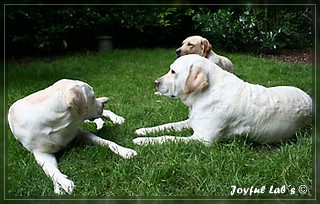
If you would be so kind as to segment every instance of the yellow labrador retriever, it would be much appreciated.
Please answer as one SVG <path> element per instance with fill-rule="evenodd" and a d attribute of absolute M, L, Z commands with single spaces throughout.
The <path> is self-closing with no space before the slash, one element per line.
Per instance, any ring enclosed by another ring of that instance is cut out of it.
<path fill-rule="evenodd" d="M 223 56 L 217 54 L 212 50 L 212 46 L 207 39 L 200 36 L 191 36 L 187 38 L 182 42 L 182 46 L 176 50 L 176 53 L 178 57 L 189 54 L 197 54 L 206 58 L 207 58 L 212 61 L 220 67 L 225 70 L 231 73 L 234 73 L 234 67 L 231 61 L 227 58 Z"/>
<path fill-rule="evenodd" d="M 37 162 L 43 169 L 46 174 L 52 179 L 54 186 L 54 192 L 58 194 L 71 193 L 75 187 L 74 182 L 70 180 L 63 174 L 59 171 L 56 159 L 54 154 L 66 146 L 72 140 L 76 137 L 97 143 L 101 145 L 107 146 L 114 152 L 125 158 L 130 158 L 137 154 L 134 150 L 123 147 L 113 142 L 101 138 L 95 135 L 80 129 L 80 125 L 84 120 L 88 119 L 92 120 L 98 118 L 103 115 L 107 117 L 111 117 L 114 122 L 124 122 L 123 118 L 107 110 L 103 110 L 103 104 L 107 101 L 106 97 L 96 99 L 92 87 L 82 81 L 63 79 L 58 81 L 48 88 L 41 90 L 15 102 L 9 109 L 8 120 L 10 128 L 15 138 L 20 141 L 25 148 L 33 154 Z"/>
<path fill-rule="evenodd" d="M 218 66 L 209 60 L 198 55 L 191 54 L 179 58 L 171 65 L 168 73 L 155 81 L 158 90 L 162 95 L 179 99 L 189 107 L 189 119 L 181 122 L 164 124 L 159 126 L 147 128 L 141 128 L 134 132 L 139 135 L 145 135 L 149 133 L 171 129 L 179 131 L 185 128 L 192 128 L 194 132 L 192 136 L 186 137 L 165 136 L 155 137 L 138 137 L 133 140 L 134 143 L 139 145 L 157 143 L 162 143 L 168 141 L 186 141 L 197 140 L 209 146 L 213 141 L 224 138 L 228 138 L 239 135 L 246 135 L 254 141 L 261 143 L 275 143 L 286 140 L 295 135 L 295 131 L 311 122 L 312 116 L 312 100 L 306 93 L 296 87 L 286 86 L 281 86 L 269 88 L 244 82 L 236 76 L 219 68 Z"/>

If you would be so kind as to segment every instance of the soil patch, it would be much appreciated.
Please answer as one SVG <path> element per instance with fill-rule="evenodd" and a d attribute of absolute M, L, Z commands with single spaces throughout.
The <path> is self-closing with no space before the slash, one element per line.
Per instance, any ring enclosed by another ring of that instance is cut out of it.
<path fill-rule="evenodd" d="M 268 59 L 271 59 L 283 61 L 295 63 L 308 64 L 312 64 L 313 56 L 313 52 L 311 49 L 305 50 L 289 49 L 285 49 L 283 50 L 279 50 L 272 53 L 260 53 L 259 56 L 260 57 Z"/>

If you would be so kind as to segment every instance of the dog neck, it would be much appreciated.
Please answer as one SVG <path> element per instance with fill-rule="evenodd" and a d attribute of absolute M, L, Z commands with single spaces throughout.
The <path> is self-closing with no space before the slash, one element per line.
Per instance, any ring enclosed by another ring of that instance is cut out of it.
<path fill-rule="evenodd" d="M 192 105 L 194 102 L 196 98 L 194 95 L 194 93 L 189 93 L 191 94 L 184 94 L 184 95 L 179 97 L 182 102 L 187 106 L 190 108 L 192 107 Z"/>

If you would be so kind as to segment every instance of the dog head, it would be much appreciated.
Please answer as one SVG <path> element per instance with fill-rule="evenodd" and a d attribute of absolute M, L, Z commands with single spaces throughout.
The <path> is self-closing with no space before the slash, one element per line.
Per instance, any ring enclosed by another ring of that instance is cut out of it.
<path fill-rule="evenodd" d="M 158 90 L 162 95 L 174 98 L 182 98 L 190 94 L 198 92 L 206 88 L 209 84 L 207 74 L 208 73 L 206 68 L 205 61 L 206 59 L 198 55 L 193 54 L 178 58 L 173 64 L 171 64 L 169 72 L 165 75 L 154 81 L 156 85 Z"/>
<path fill-rule="evenodd" d="M 203 57 L 205 57 L 207 58 L 209 53 L 212 49 L 212 47 L 208 40 L 207 39 L 200 36 L 191 36 L 187 38 L 182 42 L 182 46 L 176 50 L 177 57 L 190 54 L 197 54 Z"/>
<path fill-rule="evenodd" d="M 66 90 L 67 89 L 65 93 L 66 103 L 67 108 L 72 112 L 80 116 L 81 118 L 86 119 L 93 120 L 101 116 L 103 111 L 104 105 L 104 104 L 108 99 L 107 97 L 97 98 L 96 99 L 95 94 L 92 87 L 86 83 L 80 81 L 72 80 L 68 80 L 64 79 L 57 82 L 58 83 L 60 83 L 60 86 L 65 86 Z"/>

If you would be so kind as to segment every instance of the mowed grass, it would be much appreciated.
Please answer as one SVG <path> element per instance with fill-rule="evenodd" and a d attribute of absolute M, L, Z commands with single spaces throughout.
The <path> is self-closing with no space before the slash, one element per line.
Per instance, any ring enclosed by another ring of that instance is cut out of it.
<path fill-rule="evenodd" d="M 263 197 L 278 196 L 285 198 L 295 198 L 299 196 L 312 196 L 313 165 L 312 160 L 312 125 L 298 132 L 296 139 L 279 145 L 260 145 L 252 143 L 244 137 L 238 137 L 225 141 L 218 141 L 208 148 L 198 142 L 143 146 L 136 146 L 131 142 L 136 136 L 133 132 L 138 128 L 183 120 L 188 117 L 188 109 L 180 101 L 154 95 L 155 89 L 154 80 L 167 72 L 175 58 L 174 49 L 148 49 L 116 50 L 109 52 L 67 56 L 49 59 L 37 60 L 25 63 L 11 63 L 6 66 L 8 107 L 15 101 L 38 90 L 45 88 L 61 78 L 66 78 L 82 80 L 93 86 L 97 96 L 108 96 L 110 99 L 105 107 L 127 119 L 123 125 L 116 125 L 107 120 L 106 126 L 97 132 L 94 124 L 83 124 L 83 128 L 99 136 L 136 150 L 139 155 L 129 161 L 113 153 L 107 147 L 72 142 L 65 150 L 57 153 L 60 170 L 76 183 L 76 187 L 71 198 L 107 198 L 137 196 L 141 197 L 164 196 L 174 199 L 178 196 L 198 198 L 229 198 L 232 185 L 245 188 L 266 186 L 266 193 L 258 195 Z M 36 163 L 31 153 L 25 150 L 14 138 L 9 129 L 6 139 L 7 156 L 6 177 L 5 188 L 6 198 L 44 198 L 39 196 L 55 198 L 52 181 L 47 177 Z M 312 66 L 261 59 L 245 54 L 220 53 L 232 59 L 236 69 L 236 75 L 246 81 L 267 86 L 288 85 L 299 87 L 312 96 Z M 158 133 L 154 135 L 170 134 L 180 136 L 190 136 L 193 130 L 185 130 L 179 133 L 174 131 Z M 268 191 L 272 185 L 273 189 L 285 186 L 286 190 L 283 194 L 273 194 Z M 308 190 L 304 195 L 297 190 L 300 185 L 306 185 Z M 295 187 L 295 192 L 291 196 L 289 190 Z"/>

